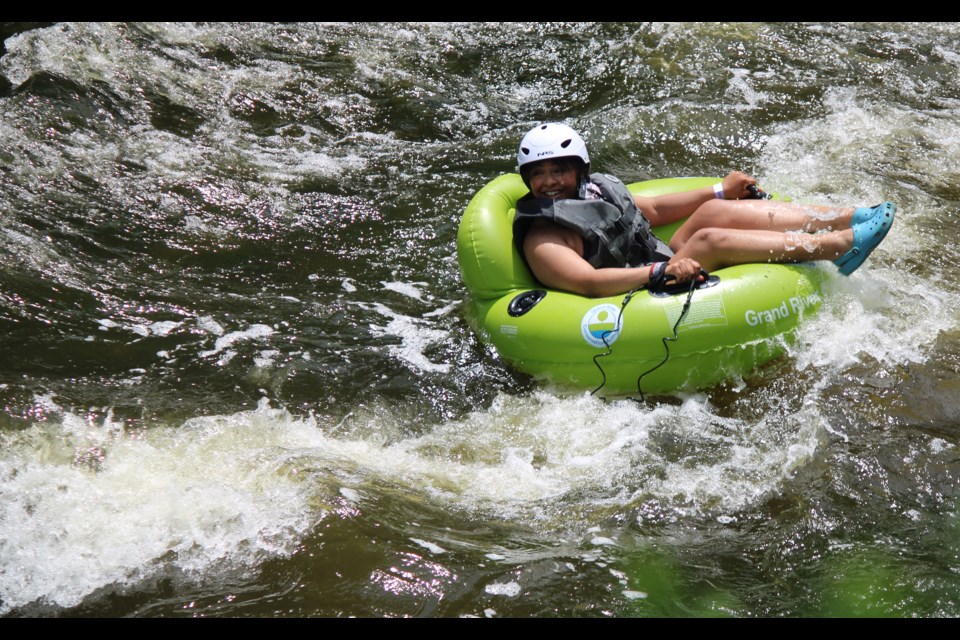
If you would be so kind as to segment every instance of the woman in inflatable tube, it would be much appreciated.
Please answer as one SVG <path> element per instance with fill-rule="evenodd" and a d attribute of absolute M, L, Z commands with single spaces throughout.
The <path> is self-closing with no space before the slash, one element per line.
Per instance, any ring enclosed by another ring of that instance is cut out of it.
<path fill-rule="evenodd" d="M 469 322 L 506 363 L 525 373 L 564 386 L 616 394 L 672 393 L 702 388 L 748 372 L 783 352 L 785 341 L 802 319 L 821 306 L 821 283 L 827 272 L 813 261 L 833 261 L 846 276 L 858 268 L 888 232 L 897 209 L 890 203 L 858 209 L 831 209 L 763 199 L 754 179 L 738 171 L 718 178 L 667 178 L 626 185 L 610 175 L 589 172 L 589 158 L 583 138 L 564 124 L 540 124 L 523 137 L 518 154 L 519 173 L 499 175 L 474 195 L 463 214 L 457 236 L 458 265 L 471 297 Z"/>
<path fill-rule="evenodd" d="M 874 207 L 835 209 L 753 199 L 757 180 L 740 172 L 732 172 L 712 187 L 652 197 L 632 196 L 623 184 L 611 176 L 589 173 L 590 161 L 585 143 L 577 132 L 563 124 L 545 123 L 529 131 L 520 142 L 518 157 L 519 172 L 530 192 L 518 202 L 513 234 L 519 252 L 537 279 L 547 287 L 598 298 L 623 293 L 668 278 L 682 284 L 708 271 L 741 263 L 832 260 L 845 276 L 853 272 L 880 243 L 892 225 L 896 208 L 890 201 Z M 659 241 L 649 230 L 687 218 L 667 244 Z M 610 220 L 604 229 L 595 224 L 605 215 Z"/>

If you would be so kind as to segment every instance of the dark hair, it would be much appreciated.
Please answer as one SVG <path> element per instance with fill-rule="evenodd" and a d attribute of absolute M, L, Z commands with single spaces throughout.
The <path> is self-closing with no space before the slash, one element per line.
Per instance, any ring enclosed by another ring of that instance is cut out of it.
<path fill-rule="evenodd" d="M 557 158 L 549 158 L 536 162 L 526 164 L 520 167 L 519 171 L 524 183 L 529 189 L 530 185 L 529 175 L 532 168 L 542 162 L 549 160 L 565 169 L 572 168 L 577 171 L 578 177 L 584 176 L 587 172 L 587 166 L 582 159 L 576 156 L 564 156 Z"/>

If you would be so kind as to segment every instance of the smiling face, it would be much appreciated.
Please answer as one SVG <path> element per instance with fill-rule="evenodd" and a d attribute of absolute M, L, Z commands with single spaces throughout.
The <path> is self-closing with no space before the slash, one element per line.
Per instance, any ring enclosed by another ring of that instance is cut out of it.
<path fill-rule="evenodd" d="M 530 190 L 534 197 L 554 199 L 577 197 L 579 172 L 577 164 L 567 159 L 559 160 L 543 160 L 530 166 L 528 176 Z"/>

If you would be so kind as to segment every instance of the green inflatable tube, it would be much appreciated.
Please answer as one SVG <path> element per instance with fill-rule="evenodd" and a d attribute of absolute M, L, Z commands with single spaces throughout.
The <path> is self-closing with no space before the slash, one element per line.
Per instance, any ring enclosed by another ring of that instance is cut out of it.
<path fill-rule="evenodd" d="M 687 313 L 677 325 L 687 299 L 687 289 L 675 295 L 656 295 L 644 289 L 627 298 L 626 294 L 603 298 L 589 298 L 542 287 L 525 265 L 511 239 L 515 202 L 528 191 L 518 174 L 506 174 L 491 181 L 474 196 L 465 211 L 458 230 L 457 251 L 460 274 L 469 292 L 468 319 L 483 341 L 493 346 L 504 362 L 522 372 L 566 388 L 600 390 L 609 395 L 643 393 L 665 394 L 700 389 L 743 375 L 783 353 L 785 345 L 801 320 L 821 307 L 824 271 L 812 263 L 737 265 L 711 273 L 710 285 L 694 290 Z M 652 196 L 713 185 L 718 178 L 700 177 L 653 180 L 627 185 L 634 194 Z M 680 223 L 653 230 L 666 242 Z"/>

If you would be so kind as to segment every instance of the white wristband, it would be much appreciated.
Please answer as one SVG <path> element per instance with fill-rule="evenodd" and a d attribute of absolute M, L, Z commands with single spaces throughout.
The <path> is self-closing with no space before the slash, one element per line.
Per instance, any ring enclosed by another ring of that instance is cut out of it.
<path fill-rule="evenodd" d="M 716 198 L 720 199 L 724 199 L 724 194 L 722 181 L 713 185 L 713 190 Z"/>

